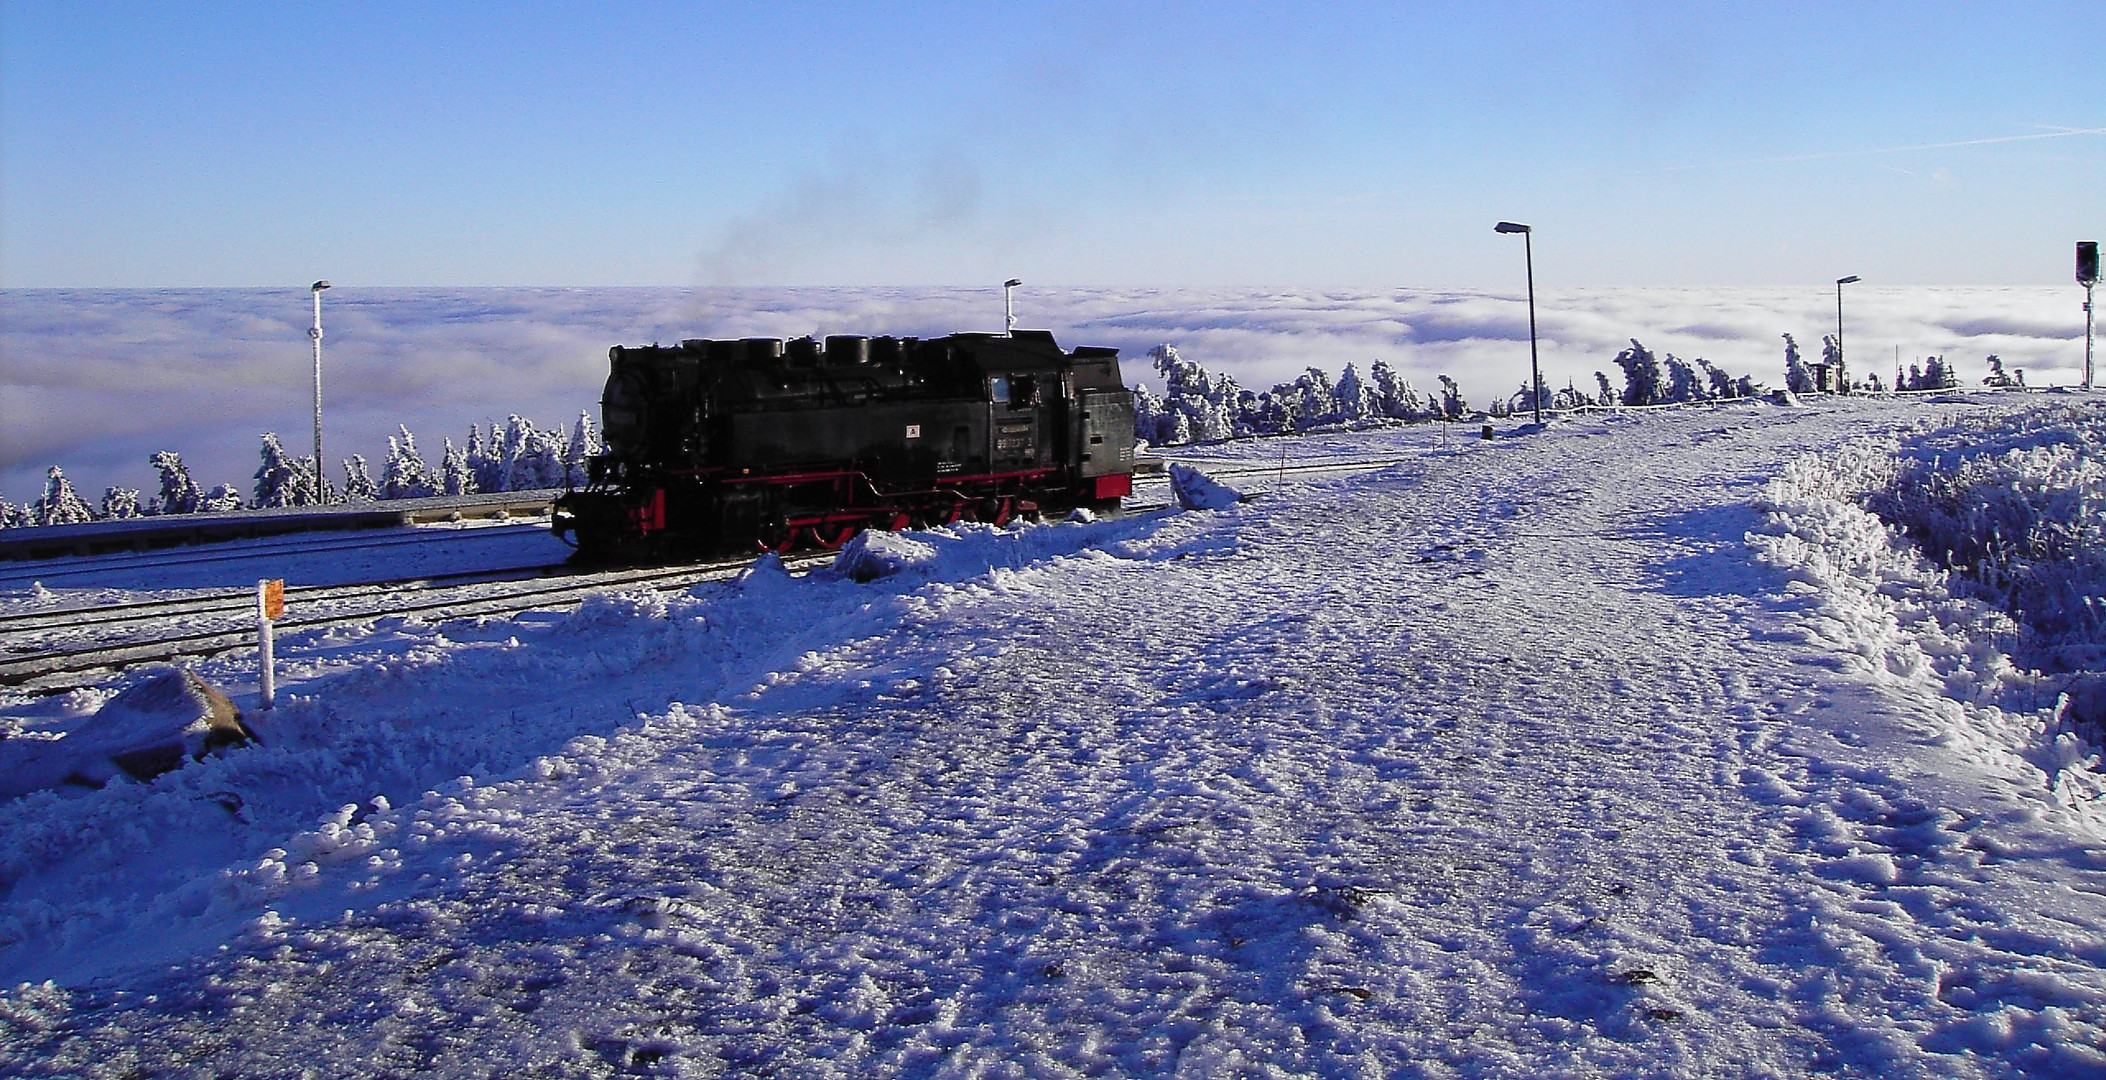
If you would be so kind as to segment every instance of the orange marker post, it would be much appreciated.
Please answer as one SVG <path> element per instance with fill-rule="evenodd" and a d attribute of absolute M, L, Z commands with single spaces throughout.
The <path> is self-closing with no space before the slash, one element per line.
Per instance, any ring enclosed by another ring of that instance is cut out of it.
<path fill-rule="evenodd" d="M 274 655 L 273 622 L 284 615 L 284 581 L 280 579 L 264 579 L 257 583 L 257 609 L 259 633 L 260 697 L 261 708 L 266 711 L 274 709 Z"/>

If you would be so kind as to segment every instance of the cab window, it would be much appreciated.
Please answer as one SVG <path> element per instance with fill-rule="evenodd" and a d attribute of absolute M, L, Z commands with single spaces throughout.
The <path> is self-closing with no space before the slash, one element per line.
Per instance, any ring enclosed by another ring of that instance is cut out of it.
<path fill-rule="evenodd" d="M 989 378 L 990 400 L 996 403 L 1008 403 L 1011 399 L 1010 381 L 1006 376 L 994 376 Z"/>

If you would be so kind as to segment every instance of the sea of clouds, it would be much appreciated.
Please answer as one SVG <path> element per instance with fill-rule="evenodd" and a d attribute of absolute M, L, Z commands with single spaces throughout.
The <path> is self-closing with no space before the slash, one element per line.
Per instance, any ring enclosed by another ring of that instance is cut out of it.
<path fill-rule="evenodd" d="M 868 287 L 730 288 L 362 288 L 345 285 L 325 293 L 324 450 L 339 483 L 341 458 L 358 452 L 376 467 L 397 424 L 407 425 L 430 460 L 474 423 L 520 413 L 544 427 L 567 426 L 596 407 L 609 347 L 694 338 L 850 333 L 930 336 L 1002 327 L 1000 289 Z M 179 450 L 200 483 L 251 486 L 260 434 L 275 430 L 296 454 L 311 446 L 311 300 L 306 289 L 0 289 L 0 496 L 20 503 L 40 493 L 48 465 L 61 464 L 92 503 L 109 484 L 152 490 L 151 452 Z M 1144 354 L 1159 343 L 1261 390 L 1315 365 L 1336 376 L 1346 364 L 1385 359 L 1423 388 L 1449 373 L 1478 407 L 1517 391 L 1528 377 L 1529 318 L 1523 295 L 1428 289 L 1023 288 L 1016 295 L 1019 326 L 1051 328 L 1063 344 L 1119 347 L 1130 383 L 1153 379 Z M 1810 360 L 1837 324 L 1833 289 L 1813 288 L 1615 288 L 1542 291 L 1536 303 L 1545 382 L 1591 387 L 1597 369 L 1622 382 L 1612 358 L 1632 340 L 1780 386 L 1783 333 L 1793 334 Z M 1846 295 L 1846 349 L 1853 371 L 1892 375 L 1897 349 L 1902 364 L 1944 354 L 1970 383 L 1986 373 L 1985 356 L 1998 353 L 2034 386 L 2078 381 L 2085 351 L 2081 291 L 2051 287 L 1851 287 Z"/>

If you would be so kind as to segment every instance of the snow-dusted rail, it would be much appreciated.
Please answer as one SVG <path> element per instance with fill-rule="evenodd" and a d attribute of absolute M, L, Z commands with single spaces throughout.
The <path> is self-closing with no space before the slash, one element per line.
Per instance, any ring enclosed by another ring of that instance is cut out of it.
<path fill-rule="evenodd" d="M 731 578 L 751 563 L 750 558 L 677 567 L 602 572 L 549 580 L 535 580 L 496 594 L 485 591 L 464 595 L 470 589 L 487 590 L 488 582 L 430 589 L 410 600 L 399 594 L 375 593 L 380 603 L 279 621 L 280 633 L 411 615 L 440 620 L 512 614 L 575 604 L 594 592 L 613 587 L 638 586 L 670 592 L 704 582 Z M 121 645 L 44 651 L 0 660 L 0 685 L 19 685 L 42 694 L 60 692 L 95 682 L 100 678 L 66 678 L 134 665 L 211 655 L 256 645 L 255 628 L 247 626 L 238 629 L 178 633 Z M 832 552 L 785 559 L 791 568 L 808 568 L 832 559 Z"/>
<path fill-rule="evenodd" d="M 90 630 L 169 618 L 221 614 L 252 616 L 256 602 L 254 590 L 243 589 L 179 597 L 87 606 L 53 608 L 0 614 L 0 649 L 7 649 L 6 636 L 56 628 Z M 425 590 L 440 585 L 460 586 L 535 579 L 563 573 L 564 563 L 555 563 L 539 566 L 424 575 L 412 578 L 327 586 L 288 586 L 285 597 L 296 604 L 349 600 Z"/>
<path fill-rule="evenodd" d="M 515 536 L 511 529 L 541 527 L 528 525 L 455 529 L 423 529 L 351 532 L 321 540 L 310 533 L 248 543 L 236 549 L 198 547 L 100 554 L 59 563 L 0 563 L 0 588 L 23 587 L 35 582 L 52 583 L 71 577 L 99 575 L 132 566 L 163 568 L 175 565 L 189 566 L 242 561 L 275 552 L 317 553 L 335 551 L 368 550 L 443 542 L 449 543 L 466 538 L 485 539 Z"/>

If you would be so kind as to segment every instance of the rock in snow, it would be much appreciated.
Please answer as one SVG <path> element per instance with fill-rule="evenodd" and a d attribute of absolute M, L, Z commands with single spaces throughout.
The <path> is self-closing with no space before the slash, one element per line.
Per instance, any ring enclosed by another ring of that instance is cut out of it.
<path fill-rule="evenodd" d="M 228 697 L 187 669 L 168 668 L 118 694 L 75 730 L 58 739 L 12 740 L 0 744 L 0 797 L 8 798 L 67 785 L 100 787 L 122 773 L 144 781 L 224 748 L 249 743 L 255 738 Z"/>
<path fill-rule="evenodd" d="M 1242 493 L 1213 479 L 1197 468 L 1180 464 L 1172 464 L 1169 468 L 1172 489 L 1180 506 L 1187 510 L 1205 510 L 1224 509 L 1235 505 L 1241 501 Z"/>

